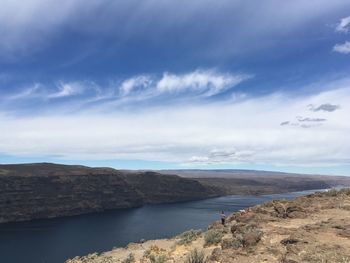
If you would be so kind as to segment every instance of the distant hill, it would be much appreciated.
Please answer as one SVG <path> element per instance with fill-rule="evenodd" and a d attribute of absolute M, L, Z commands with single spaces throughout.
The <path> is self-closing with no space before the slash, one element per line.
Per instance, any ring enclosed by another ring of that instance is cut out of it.
<path fill-rule="evenodd" d="M 179 170 L 173 169 L 175 170 L 159 170 L 159 172 L 166 174 L 176 174 L 183 177 L 192 178 L 214 178 L 212 177 L 221 178 L 229 178 L 264 177 L 295 177 L 299 178 L 302 177 L 315 178 L 320 177 L 325 178 L 323 177 L 342 178 L 348 178 L 345 176 L 333 176 L 327 175 L 309 174 L 291 173 L 275 171 L 255 170 L 231 169 L 177 169 Z"/>
<path fill-rule="evenodd" d="M 161 170 L 160 172 L 164 174 L 175 174 L 181 177 L 195 179 L 205 185 L 216 188 L 216 191 L 226 194 L 267 194 L 287 192 L 317 189 L 323 189 L 340 186 L 350 186 L 350 177 L 344 176 L 338 176 L 316 175 L 290 173 L 266 171 L 246 170 L 236 170 L 232 169 L 214 170 L 186 169 L 188 170 Z"/>

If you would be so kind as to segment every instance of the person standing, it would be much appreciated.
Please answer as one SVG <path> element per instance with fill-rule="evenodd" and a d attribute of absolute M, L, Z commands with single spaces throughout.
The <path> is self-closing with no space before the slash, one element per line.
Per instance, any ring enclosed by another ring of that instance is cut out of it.
<path fill-rule="evenodd" d="M 220 214 L 221 218 L 221 221 L 222 225 L 225 225 L 225 222 L 226 216 L 224 212 L 225 211 L 221 211 L 221 216 Z"/>

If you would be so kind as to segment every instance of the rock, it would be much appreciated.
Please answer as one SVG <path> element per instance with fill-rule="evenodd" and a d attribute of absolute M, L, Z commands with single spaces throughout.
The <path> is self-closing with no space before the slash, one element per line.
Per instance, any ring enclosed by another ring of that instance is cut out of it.
<path fill-rule="evenodd" d="M 299 263 L 297 261 L 290 259 L 284 259 L 283 258 L 282 263 Z"/>
<path fill-rule="evenodd" d="M 277 217 L 284 218 L 302 218 L 306 217 L 306 213 L 304 211 L 302 207 L 295 205 L 291 205 L 280 203 L 274 203 L 273 207 L 274 209 L 274 211 L 272 215 Z"/>
<path fill-rule="evenodd" d="M 293 238 L 288 238 L 281 240 L 280 243 L 286 246 L 286 245 L 295 244 L 299 242 L 300 242 L 300 240 Z"/>
<path fill-rule="evenodd" d="M 340 231 L 338 231 L 338 235 L 342 237 L 350 238 L 350 228 L 346 228 L 348 229 L 344 229 Z"/>
<path fill-rule="evenodd" d="M 243 237 L 242 243 L 244 247 L 248 247 L 256 245 L 260 240 L 262 235 L 262 233 L 260 231 L 256 230 L 255 231 L 249 232 L 244 234 Z"/>
<path fill-rule="evenodd" d="M 287 216 L 286 214 L 286 210 L 285 206 L 281 203 L 275 203 L 273 207 L 275 212 L 278 218 L 279 217 L 285 218 Z"/>
<path fill-rule="evenodd" d="M 288 217 L 291 218 L 305 218 L 307 217 L 306 213 L 298 211 L 294 211 L 296 212 L 292 212 L 288 214 Z"/>
<path fill-rule="evenodd" d="M 212 253 L 209 258 L 210 260 L 215 261 L 220 261 L 220 259 L 222 254 L 222 250 L 219 248 L 215 248 L 212 252 Z"/>

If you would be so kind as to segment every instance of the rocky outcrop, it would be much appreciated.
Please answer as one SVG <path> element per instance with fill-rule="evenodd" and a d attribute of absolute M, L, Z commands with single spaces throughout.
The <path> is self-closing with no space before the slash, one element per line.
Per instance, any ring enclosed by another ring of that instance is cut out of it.
<path fill-rule="evenodd" d="M 148 203 L 173 202 L 200 199 L 216 195 L 209 187 L 205 187 L 198 182 L 194 180 L 151 172 L 136 172 L 120 171 L 108 168 L 92 168 L 81 166 L 71 166 L 51 164 L 27 164 L 25 165 L 0 165 L 0 223 L 16 221 L 21 221 L 42 218 L 49 218 L 75 215 L 113 209 L 135 207 Z"/>

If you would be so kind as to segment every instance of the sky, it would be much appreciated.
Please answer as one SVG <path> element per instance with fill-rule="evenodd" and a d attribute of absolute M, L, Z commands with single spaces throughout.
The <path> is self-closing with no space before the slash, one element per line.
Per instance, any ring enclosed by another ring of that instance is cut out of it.
<path fill-rule="evenodd" d="M 95 166 L 106 166 L 123 169 L 250 169 L 322 174 L 350 175 L 350 2 L 346 0 L 297 0 L 291 1 L 269 0 L 196 0 L 186 1 L 142 0 L 89 0 L 32 0 L 22 1 L 0 0 L 0 163 L 49 162 Z"/>

